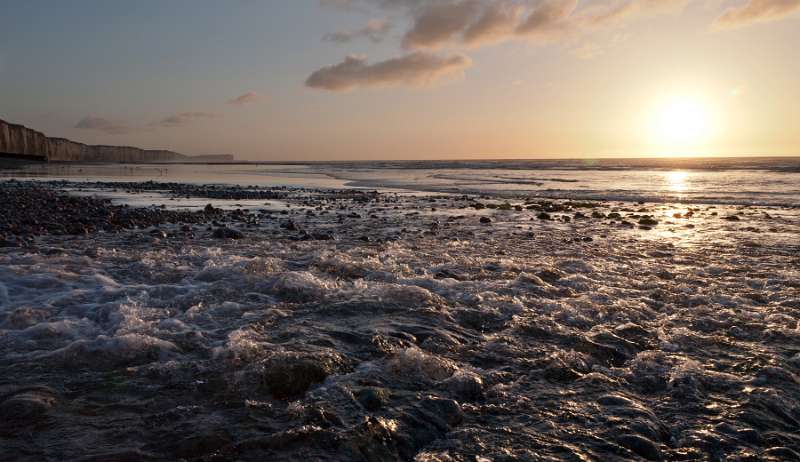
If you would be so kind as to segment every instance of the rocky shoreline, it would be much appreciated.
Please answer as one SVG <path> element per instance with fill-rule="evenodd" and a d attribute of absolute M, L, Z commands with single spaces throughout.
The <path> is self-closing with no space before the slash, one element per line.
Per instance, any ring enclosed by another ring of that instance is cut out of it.
<path fill-rule="evenodd" d="M 797 282 L 799 216 L 794 209 L 575 201 L 452 195 L 403 195 L 371 191 L 215 186 L 143 182 L 120 183 L 0 181 L 0 233 L 16 247 L 0 248 L 0 448 L 14 460 L 276 460 L 366 461 L 691 460 L 794 460 L 800 452 L 794 431 L 800 419 L 799 286 Z M 147 207 L 127 207 L 101 197 L 113 192 L 161 202 Z M 169 206 L 191 195 L 192 210 Z"/>

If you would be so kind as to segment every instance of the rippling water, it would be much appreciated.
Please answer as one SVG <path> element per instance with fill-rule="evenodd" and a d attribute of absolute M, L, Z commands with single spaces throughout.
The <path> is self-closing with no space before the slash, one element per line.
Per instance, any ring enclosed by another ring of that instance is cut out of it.
<path fill-rule="evenodd" d="M 152 177 L 160 167 L 166 179 L 264 184 L 280 181 L 296 186 L 379 186 L 384 192 L 369 199 L 327 191 L 295 190 L 285 201 L 246 205 L 255 218 L 240 241 L 218 240 L 204 227 L 163 226 L 166 237 L 149 229 L 75 237 L 41 237 L 31 249 L 0 249 L 0 412 L 0 446 L 9 460 L 196 460 L 517 461 L 540 460 L 797 460 L 800 456 L 800 253 L 796 174 L 784 171 L 694 170 L 527 170 L 280 165 L 226 167 L 220 176 L 201 166 L 147 166 L 124 177 L 105 166 L 107 178 L 134 180 Z M 137 194 L 78 184 L 70 188 L 130 200 L 178 205 L 167 196 Z M 591 203 L 532 200 L 554 184 L 564 197 L 585 198 L 602 191 L 604 200 Z M 441 190 L 492 192 L 502 184 L 515 187 L 513 198 L 423 193 Z M 56 174 L 74 180 L 97 171 L 62 172 Z M 214 206 L 236 207 L 237 201 L 213 200 Z M 415 194 L 398 193 L 414 184 Z M 334 240 L 308 238 L 321 233 Z"/>
<path fill-rule="evenodd" d="M 472 193 L 510 196 L 523 194 L 528 196 L 580 199 L 702 203 L 800 206 L 800 158 L 746 158 L 712 159 L 628 159 L 597 161 L 521 161 L 447 162 L 349 162 L 293 164 L 179 165 L 33 165 L 21 172 L 7 173 L 15 177 L 91 179 L 114 181 L 146 180 L 249 185 L 280 185 L 304 187 L 361 187 L 388 190 L 398 189 L 413 191 Z"/>

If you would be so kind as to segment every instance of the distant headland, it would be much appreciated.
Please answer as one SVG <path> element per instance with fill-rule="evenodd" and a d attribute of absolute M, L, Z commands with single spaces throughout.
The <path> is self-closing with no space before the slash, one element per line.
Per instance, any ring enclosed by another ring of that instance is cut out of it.
<path fill-rule="evenodd" d="M 148 150 L 125 146 L 88 145 L 62 138 L 54 138 L 48 137 L 42 133 L 23 126 L 0 120 L 0 157 L 35 161 L 58 162 L 101 162 L 124 163 L 173 162 L 189 162 L 206 163 L 229 162 L 234 161 L 234 155 L 212 155 L 190 156 L 167 150 Z"/>

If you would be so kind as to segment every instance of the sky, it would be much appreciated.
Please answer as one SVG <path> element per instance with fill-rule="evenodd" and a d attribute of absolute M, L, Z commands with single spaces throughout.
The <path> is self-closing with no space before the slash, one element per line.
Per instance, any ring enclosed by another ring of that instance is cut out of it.
<path fill-rule="evenodd" d="M 81 142 L 176 150 L 188 154 L 232 154 L 243 160 L 334 160 L 693 156 L 800 155 L 800 0 L 134 0 L 0 0 L 0 118 Z"/>

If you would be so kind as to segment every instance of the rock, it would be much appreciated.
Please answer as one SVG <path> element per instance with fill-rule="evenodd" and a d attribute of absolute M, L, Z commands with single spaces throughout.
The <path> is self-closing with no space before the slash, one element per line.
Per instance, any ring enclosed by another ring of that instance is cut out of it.
<path fill-rule="evenodd" d="M 368 411 L 373 412 L 377 411 L 384 407 L 388 398 L 388 394 L 385 389 L 372 387 L 368 388 L 365 388 L 356 392 L 356 397 L 361 405 Z"/>
<path fill-rule="evenodd" d="M 475 374 L 467 372 L 459 372 L 443 382 L 453 397 L 462 402 L 470 402 L 482 400 L 484 396 L 484 384 L 481 378 Z"/>
<path fill-rule="evenodd" d="M 3 325 L 11 329 L 19 330 L 24 329 L 42 322 L 47 319 L 47 312 L 28 307 L 20 307 L 7 314 Z"/>
<path fill-rule="evenodd" d="M 221 227 L 214 230 L 211 236 L 216 239 L 231 239 L 236 240 L 244 238 L 244 234 L 237 230 L 225 227 Z"/>
<path fill-rule="evenodd" d="M 550 220 L 552 219 L 550 214 L 546 212 L 540 212 L 537 216 L 538 219 L 543 220 Z"/>
<path fill-rule="evenodd" d="M 639 219 L 638 224 L 642 226 L 649 227 L 655 226 L 659 224 L 659 222 L 652 217 L 648 215 L 644 215 L 646 216 L 643 216 Z"/>
<path fill-rule="evenodd" d="M 724 217 L 724 220 L 729 221 L 740 221 L 740 218 L 736 215 L 732 215 Z"/>
<path fill-rule="evenodd" d="M 488 217 L 485 216 L 480 218 L 480 223 L 487 224 L 493 223 L 492 222 L 493 220 L 489 217 Z"/>
<path fill-rule="evenodd" d="M 213 207 L 212 204 L 208 203 L 204 208 L 203 211 L 208 214 L 213 214 L 218 212 L 220 210 Z"/>
<path fill-rule="evenodd" d="M 574 348 L 579 351 L 586 353 L 592 356 L 601 363 L 606 366 L 620 367 L 642 350 L 642 347 L 607 330 L 602 330 L 587 335 L 579 340 L 576 344 Z"/>
<path fill-rule="evenodd" d="M 763 460 L 768 461 L 779 461 L 800 460 L 800 453 L 797 452 L 787 447 L 773 447 L 768 449 L 762 454 Z"/>
<path fill-rule="evenodd" d="M 344 369 L 344 360 L 339 355 L 333 354 L 279 353 L 265 362 L 262 377 L 262 388 L 266 389 L 275 397 L 281 399 L 288 399 L 303 395 L 313 384 L 322 382 L 330 375 Z"/>
<path fill-rule="evenodd" d="M 425 410 L 445 421 L 450 428 L 458 425 L 463 421 L 464 415 L 460 405 L 456 401 L 448 399 L 443 399 L 431 396 L 422 400 L 420 403 L 420 407 Z"/>
<path fill-rule="evenodd" d="M 12 395 L 4 400 L 0 404 L 0 415 L 3 421 L 0 425 L 9 424 L 23 425 L 33 423 L 45 417 L 49 411 L 56 406 L 57 401 L 54 393 L 46 388 L 23 391 Z"/>
<path fill-rule="evenodd" d="M 655 461 L 659 461 L 664 460 L 657 445 L 652 441 L 644 437 L 637 435 L 630 434 L 628 435 L 623 435 L 617 438 L 617 442 L 622 446 L 630 450 L 640 456 L 648 460 Z"/>

